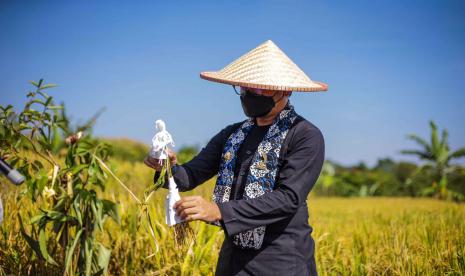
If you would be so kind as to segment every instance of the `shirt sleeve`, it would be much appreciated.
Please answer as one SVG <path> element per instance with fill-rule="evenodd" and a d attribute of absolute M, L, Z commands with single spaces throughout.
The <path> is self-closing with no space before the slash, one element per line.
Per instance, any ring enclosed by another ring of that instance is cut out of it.
<path fill-rule="evenodd" d="M 284 157 L 283 162 L 277 176 L 275 187 L 273 191 L 256 198 L 245 200 L 247 199 L 232 200 L 218 204 L 223 220 L 222 225 L 225 230 L 226 234 L 230 236 L 246 230 L 252 229 L 256 227 L 271 224 L 277 222 L 288 217 L 296 212 L 299 206 L 305 202 L 309 193 L 318 179 L 323 164 L 325 148 L 323 135 L 319 129 L 313 126 L 307 125 L 297 130 L 289 146 L 288 152 Z"/>
<path fill-rule="evenodd" d="M 219 166 L 224 145 L 226 142 L 229 136 L 238 124 L 238 123 L 227 126 L 213 137 L 201 151 L 190 161 L 182 165 L 173 166 L 172 172 L 174 180 L 178 186 L 179 191 L 183 192 L 191 190 L 203 183 L 218 173 Z M 154 182 L 156 182 L 159 176 L 160 172 L 155 172 L 154 178 Z M 166 180 L 163 188 L 169 188 Z"/>

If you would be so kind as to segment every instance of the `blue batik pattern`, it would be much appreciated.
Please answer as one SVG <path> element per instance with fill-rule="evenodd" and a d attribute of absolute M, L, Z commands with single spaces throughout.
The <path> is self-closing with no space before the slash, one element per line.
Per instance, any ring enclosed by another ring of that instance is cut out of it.
<path fill-rule="evenodd" d="M 292 105 L 288 102 L 286 106 L 279 114 L 276 118 L 258 147 L 253 157 L 246 181 L 243 197 L 246 200 L 258 197 L 266 193 L 273 191 L 278 167 L 278 159 L 282 144 L 292 124 L 297 116 Z M 216 184 L 212 197 L 214 202 L 218 203 L 229 201 L 234 177 L 234 170 L 238 150 L 254 124 L 254 120 L 250 117 L 234 132 L 230 135 L 224 147 L 223 151 Z M 265 230 L 265 226 L 259 226 L 259 227 L 236 234 L 233 238 L 233 243 L 240 248 L 260 249 L 263 241 Z M 215 222 L 214 224 L 220 226 L 219 222 Z"/>

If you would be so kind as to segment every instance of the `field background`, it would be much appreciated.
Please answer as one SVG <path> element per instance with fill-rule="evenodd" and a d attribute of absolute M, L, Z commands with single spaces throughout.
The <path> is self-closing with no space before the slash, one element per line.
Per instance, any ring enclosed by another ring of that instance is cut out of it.
<path fill-rule="evenodd" d="M 315 196 L 312 192 L 308 199 L 310 215 L 309 222 L 314 229 L 312 236 L 316 243 L 316 256 L 318 272 L 322 275 L 461 275 L 465 272 L 465 205 L 428 198 L 390 197 L 379 197 L 351 198 Z M 116 275 L 213 275 L 219 251 L 223 238 L 223 232 L 216 227 L 200 222 L 190 223 L 195 232 L 195 238 L 180 248 L 176 248 L 170 230 L 164 223 L 163 201 L 167 190 L 159 190 L 149 205 L 151 214 L 155 217 L 154 226 L 158 238 L 152 239 L 145 221 L 139 219 L 140 210 L 135 202 L 119 184 L 111 178 L 102 197 L 118 202 L 122 220 L 121 227 L 109 219 L 105 224 L 105 233 L 99 236 L 112 251 L 109 273 Z M 32 262 L 39 262 L 20 235 L 16 212 L 20 212 L 25 216 L 31 216 L 36 212 L 27 199 L 18 196 L 24 187 L 15 187 L 6 183 L 4 178 L 0 178 L 3 189 L 2 195 L 5 211 L 4 221 L 0 228 L 0 275 L 16 274 L 20 271 L 26 272 Z M 114 160 L 110 162 L 118 176 L 138 195 L 142 195 L 145 188 L 151 184 L 154 173 L 141 162 L 133 162 Z M 182 194 L 195 194 L 210 198 L 214 183 L 213 179 L 193 190 Z M 53 272 L 53 266 L 48 265 L 47 269 Z"/>

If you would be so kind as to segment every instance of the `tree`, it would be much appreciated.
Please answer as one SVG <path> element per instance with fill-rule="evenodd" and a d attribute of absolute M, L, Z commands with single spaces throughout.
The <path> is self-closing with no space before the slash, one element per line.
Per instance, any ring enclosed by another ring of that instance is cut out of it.
<path fill-rule="evenodd" d="M 465 156 L 465 147 L 459 149 L 451 153 L 448 141 L 448 131 L 444 128 L 440 139 L 439 137 L 437 125 L 432 121 L 430 121 L 431 134 L 430 143 L 429 143 L 424 139 L 414 134 L 407 135 L 407 138 L 414 141 L 423 148 L 419 150 L 402 150 L 400 153 L 418 156 L 420 159 L 431 163 L 433 170 L 433 178 L 432 185 L 426 192 L 442 198 L 459 197 L 463 197 L 463 195 L 458 195 L 447 189 L 447 175 L 451 168 L 450 162 L 451 160 L 460 158 Z"/>

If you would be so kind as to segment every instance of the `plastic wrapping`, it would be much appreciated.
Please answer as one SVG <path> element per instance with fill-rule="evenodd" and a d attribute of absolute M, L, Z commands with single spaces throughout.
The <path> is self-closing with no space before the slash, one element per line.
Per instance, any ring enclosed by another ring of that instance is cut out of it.
<path fill-rule="evenodd" d="M 173 177 L 169 177 L 169 192 L 166 198 L 165 203 L 165 211 L 166 209 L 165 220 L 167 224 L 167 225 L 172 226 L 179 223 L 185 221 L 182 218 L 177 215 L 175 210 L 173 207 L 175 203 L 181 199 L 178 189 Z"/>

